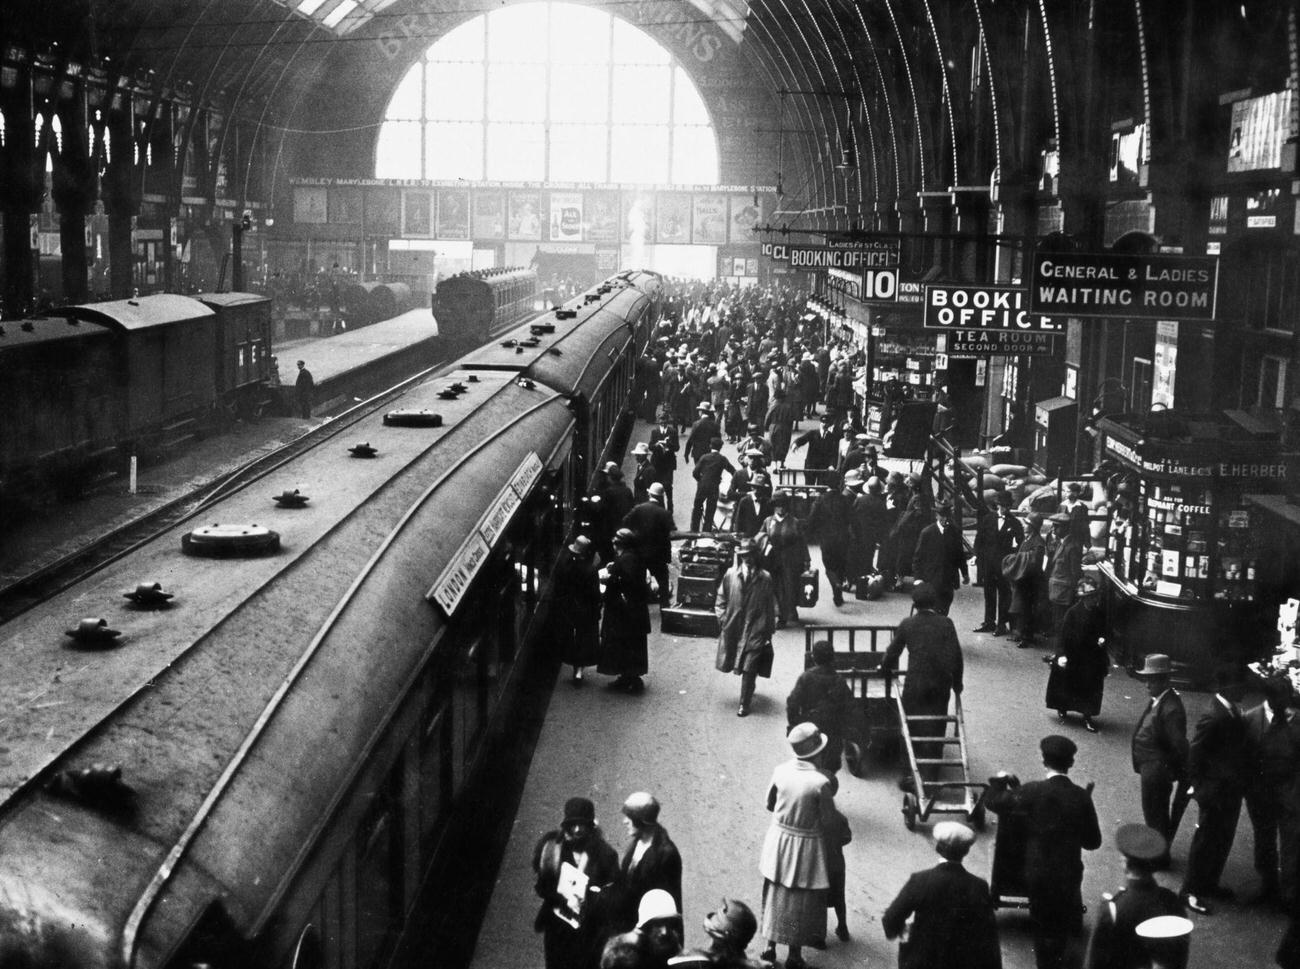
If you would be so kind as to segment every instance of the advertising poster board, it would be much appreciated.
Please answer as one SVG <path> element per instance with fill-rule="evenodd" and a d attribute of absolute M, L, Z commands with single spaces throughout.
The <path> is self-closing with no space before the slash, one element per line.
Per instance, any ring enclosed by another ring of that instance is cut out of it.
<path fill-rule="evenodd" d="M 326 187 L 312 186 L 294 186 L 293 193 L 293 216 L 295 222 L 309 224 L 324 224 L 327 220 L 327 203 L 328 193 Z"/>
<path fill-rule="evenodd" d="M 658 208 L 656 224 L 655 242 L 662 244 L 686 244 L 691 242 L 691 196 L 686 194 L 668 193 L 659 193 L 658 198 Z"/>
<path fill-rule="evenodd" d="M 469 239 L 469 189 L 442 189 L 438 191 L 437 228 L 436 237 L 443 239 Z"/>
<path fill-rule="evenodd" d="M 582 241 L 583 195 L 579 192 L 550 192 L 549 240 L 554 241 L 562 241 L 573 242 Z"/>
<path fill-rule="evenodd" d="M 432 224 L 432 212 L 434 197 L 433 192 L 421 190 L 409 190 L 403 192 L 402 213 L 402 236 L 431 236 Z"/>
<path fill-rule="evenodd" d="M 754 227 L 763 221 L 762 198 L 756 206 L 754 197 L 734 195 L 729 198 L 730 215 L 729 222 L 729 241 L 733 243 L 752 243 L 758 241 L 758 237 L 754 232 Z"/>
<path fill-rule="evenodd" d="M 725 244 L 727 240 L 728 206 L 727 196 L 719 194 L 698 194 L 693 196 L 692 233 L 693 242 L 697 244 L 714 245 Z"/>
<path fill-rule="evenodd" d="M 617 243 L 619 239 L 619 219 L 620 207 L 618 194 L 614 192 L 597 191 L 586 193 L 585 201 L 586 227 L 586 241 L 601 243 Z"/>
<path fill-rule="evenodd" d="M 488 240 L 500 240 L 505 238 L 505 201 L 503 191 L 475 190 L 473 194 L 473 208 L 472 225 L 474 238 Z"/>
<path fill-rule="evenodd" d="M 508 213 L 507 234 L 510 239 L 524 241 L 541 241 L 541 199 L 539 193 L 530 191 L 511 191 L 508 197 Z"/>

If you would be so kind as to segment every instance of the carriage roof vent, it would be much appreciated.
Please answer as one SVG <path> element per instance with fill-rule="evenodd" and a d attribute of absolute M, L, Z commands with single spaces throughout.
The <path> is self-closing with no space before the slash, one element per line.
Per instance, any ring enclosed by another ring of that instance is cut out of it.
<path fill-rule="evenodd" d="M 256 524 L 216 524 L 195 529 L 182 537 L 182 552 L 196 556 L 241 558 L 268 555 L 279 551 L 281 546 L 279 533 Z"/>
<path fill-rule="evenodd" d="M 576 317 L 576 310 L 572 309 L 566 309 L 557 307 L 554 312 L 556 319 L 570 319 Z"/>

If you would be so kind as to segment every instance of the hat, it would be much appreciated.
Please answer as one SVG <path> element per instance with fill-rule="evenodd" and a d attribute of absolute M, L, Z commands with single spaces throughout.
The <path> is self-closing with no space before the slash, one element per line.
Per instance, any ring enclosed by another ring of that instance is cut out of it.
<path fill-rule="evenodd" d="M 930 583 L 919 580 L 914 583 L 911 594 L 914 605 L 920 608 L 933 607 L 937 602 L 937 593 Z"/>
<path fill-rule="evenodd" d="M 744 455 L 747 457 L 762 457 L 764 452 L 760 448 L 752 447 L 745 450 Z"/>
<path fill-rule="evenodd" d="M 761 430 L 761 424 L 756 421 L 749 421 L 747 427 L 749 431 L 757 431 Z"/>
<path fill-rule="evenodd" d="M 1116 847 L 1126 858 L 1150 862 L 1162 859 L 1169 849 L 1166 840 L 1157 830 L 1140 823 L 1130 823 L 1121 826 L 1116 830 L 1115 841 Z"/>
<path fill-rule="evenodd" d="M 864 432 L 865 433 L 858 433 L 854 435 L 854 440 L 860 442 L 869 442 L 871 438 L 870 435 Z"/>
<path fill-rule="evenodd" d="M 740 900 L 723 898 L 719 910 L 708 913 L 704 922 L 704 930 L 710 937 L 729 941 L 741 949 L 745 948 L 756 933 L 758 928 L 757 920 L 751 909 Z"/>
<path fill-rule="evenodd" d="M 935 825 L 932 832 L 936 851 L 945 858 L 956 860 L 965 856 L 975 841 L 975 832 L 965 825 L 954 821 L 944 821 Z"/>
<path fill-rule="evenodd" d="M 906 484 L 913 487 L 918 486 L 922 483 L 922 478 L 917 473 L 909 473 L 906 477 Z"/>
<path fill-rule="evenodd" d="M 651 889 L 642 896 L 638 908 L 638 915 L 637 928 L 641 929 L 651 922 L 663 919 L 680 919 L 681 915 L 677 910 L 676 904 L 671 894 L 662 889 Z"/>
<path fill-rule="evenodd" d="M 790 493 L 784 491 L 780 491 L 775 494 L 772 499 L 772 506 L 775 508 L 789 508 L 791 499 Z"/>
<path fill-rule="evenodd" d="M 649 455 L 650 451 L 649 446 L 647 442 L 642 441 L 637 443 L 634 447 L 632 453 L 634 455 Z"/>
<path fill-rule="evenodd" d="M 807 362 L 813 361 L 813 355 L 809 352 L 805 351 L 801 357 L 801 362 L 809 361 Z"/>
<path fill-rule="evenodd" d="M 797 759 L 810 759 L 822 751 L 826 746 L 828 741 L 815 724 L 808 722 L 803 722 L 790 729 L 787 739 Z"/>
<path fill-rule="evenodd" d="M 650 498 L 657 499 L 661 501 L 665 498 L 666 492 L 662 483 L 658 482 L 653 482 L 648 486 L 647 491 Z"/>
<path fill-rule="evenodd" d="M 944 500 L 935 504 L 934 509 L 935 514 L 951 515 L 953 511 L 953 506 L 951 502 L 946 500 Z"/>
<path fill-rule="evenodd" d="M 1135 927 L 1134 931 L 1138 938 L 1150 942 L 1157 942 L 1185 938 L 1193 931 L 1194 925 L 1192 921 L 1184 917 L 1175 915 L 1164 915 L 1149 918 L 1141 922 Z"/>
<path fill-rule="evenodd" d="M 1094 575 L 1086 574 L 1080 578 L 1076 584 L 1076 593 L 1080 596 L 1098 593 L 1100 586 L 1098 580 Z"/>
<path fill-rule="evenodd" d="M 843 486 L 856 490 L 861 488 L 864 482 L 861 472 L 855 470 L 845 471 L 843 479 Z"/>
<path fill-rule="evenodd" d="M 1050 735 L 1041 739 L 1040 748 L 1044 762 L 1050 766 L 1071 766 L 1078 749 L 1076 744 L 1068 738 L 1060 735 Z"/>
<path fill-rule="evenodd" d="M 627 528 L 619 528 L 616 532 L 613 538 L 614 542 L 622 545 L 627 546 L 635 543 L 636 537 L 634 532 Z"/>
<path fill-rule="evenodd" d="M 594 803 L 589 799 L 584 797 L 574 797 L 567 800 L 565 804 L 563 825 L 567 825 L 580 822 L 595 825 Z"/>
<path fill-rule="evenodd" d="M 831 411 L 823 411 L 820 417 L 822 423 L 834 423 L 835 418 Z"/>
<path fill-rule="evenodd" d="M 1032 528 L 1040 528 L 1044 520 L 1043 516 L 1036 512 L 1032 512 L 1026 516 L 1026 524 Z"/>
<path fill-rule="evenodd" d="M 1010 493 L 1006 491 L 998 491 L 995 496 L 995 501 L 999 506 L 1008 507 L 1012 506 L 1012 497 Z"/>
<path fill-rule="evenodd" d="M 829 641 L 825 640 L 818 640 L 811 646 L 811 656 L 814 663 L 818 665 L 825 665 L 832 662 L 834 658 L 834 651 Z"/>
<path fill-rule="evenodd" d="M 592 540 L 583 535 L 577 535 L 569 546 L 569 550 L 576 555 L 584 555 L 592 548 Z"/>
<path fill-rule="evenodd" d="M 697 405 L 696 410 L 704 412 L 712 412 L 712 404 L 708 401 L 702 401 Z"/>
<path fill-rule="evenodd" d="M 884 488 L 884 484 L 878 477 L 873 475 L 866 482 L 866 487 L 868 491 L 874 494 L 879 494 Z"/>
<path fill-rule="evenodd" d="M 1158 677 L 1171 675 L 1172 669 L 1170 657 L 1165 654 L 1153 653 L 1147 655 L 1144 659 L 1144 664 L 1142 668 L 1134 671 L 1133 675 L 1139 677 Z"/>
<path fill-rule="evenodd" d="M 736 547 L 736 554 L 740 556 L 745 556 L 757 554 L 758 550 L 757 543 L 752 539 L 747 538 L 741 541 Z"/>
<path fill-rule="evenodd" d="M 770 487 L 770 480 L 768 475 L 764 473 L 755 473 L 750 480 L 751 487 L 755 489 L 761 488 L 766 488 Z"/>
<path fill-rule="evenodd" d="M 1072 521 L 1069 513 L 1059 512 L 1058 513 L 1052 514 L 1049 519 L 1053 524 L 1061 524 L 1068 525 Z"/>
<path fill-rule="evenodd" d="M 622 807 L 622 813 L 635 823 L 644 826 L 656 823 L 660 810 L 660 804 L 651 794 L 644 792 L 635 792 L 627 797 Z"/>
<path fill-rule="evenodd" d="M 620 479 L 624 476 L 624 472 L 619 464 L 611 461 L 606 464 L 604 469 L 607 476 L 616 479 Z"/>

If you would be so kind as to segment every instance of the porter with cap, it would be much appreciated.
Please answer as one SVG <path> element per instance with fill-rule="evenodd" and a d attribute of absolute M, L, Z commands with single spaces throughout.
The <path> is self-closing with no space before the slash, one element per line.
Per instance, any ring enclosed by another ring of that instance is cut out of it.
<path fill-rule="evenodd" d="M 975 840 L 974 832 L 965 825 L 952 821 L 935 824 L 933 831 L 935 851 L 945 860 L 933 868 L 913 874 L 882 916 L 882 927 L 888 940 L 902 936 L 910 918 L 906 944 L 899 947 L 899 969 L 1001 969 L 1001 955 L 996 921 L 988 883 L 964 869 L 962 862 Z"/>
<path fill-rule="evenodd" d="M 1104 893 L 1091 934 L 1085 963 L 1086 969 L 1147 969 L 1153 964 L 1148 942 L 1138 935 L 1138 927 L 1151 919 L 1163 916 L 1184 917 L 1183 906 L 1174 892 L 1159 885 L 1154 878 L 1154 871 L 1168 855 L 1168 842 L 1157 830 L 1143 824 L 1124 824 L 1116 831 L 1115 845 L 1124 857 L 1126 885 L 1113 893 Z"/>

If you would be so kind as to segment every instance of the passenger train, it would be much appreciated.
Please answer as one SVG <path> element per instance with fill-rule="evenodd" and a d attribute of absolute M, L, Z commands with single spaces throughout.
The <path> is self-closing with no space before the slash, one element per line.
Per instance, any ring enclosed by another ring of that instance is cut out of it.
<path fill-rule="evenodd" d="M 533 312 L 538 293 L 538 276 L 533 268 L 514 267 L 478 270 L 455 274 L 440 281 L 432 298 L 432 308 L 441 334 L 458 334 L 462 333 L 495 335 L 516 324 Z"/>
<path fill-rule="evenodd" d="M 466 794 L 494 775 L 493 753 L 520 700 L 523 670 L 543 638 L 549 572 L 600 461 L 611 457 L 636 366 L 657 318 L 661 280 L 652 273 L 626 272 L 459 360 L 404 395 L 396 406 L 307 451 L 77 585 L 0 628 L 0 685 L 7 714 L 0 729 L 0 964 L 95 969 L 387 967 L 400 964 L 414 934 L 434 916 L 415 907 L 422 889 L 483 810 Z M 293 488 L 306 500 L 300 508 L 276 508 L 272 494 Z"/>

